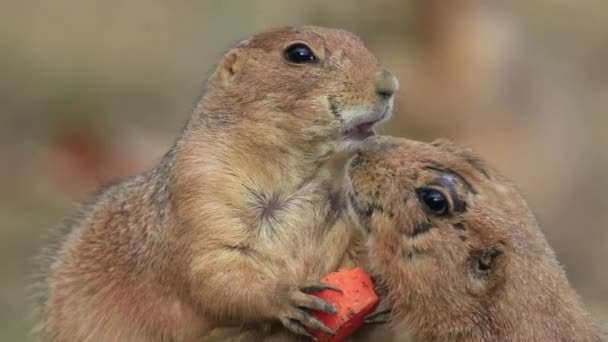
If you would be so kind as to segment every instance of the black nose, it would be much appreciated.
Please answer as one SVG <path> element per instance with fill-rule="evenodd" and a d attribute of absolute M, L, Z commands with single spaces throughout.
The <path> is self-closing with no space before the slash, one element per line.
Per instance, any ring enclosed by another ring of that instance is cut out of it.
<path fill-rule="evenodd" d="M 376 74 L 376 78 L 375 82 L 376 88 L 376 92 L 381 98 L 386 99 L 391 98 L 398 89 L 399 85 L 397 78 L 389 71 L 385 68 L 381 68 Z"/>
<path fill-rule="evenodd" d="M 392 95 L 393 97 L 394 92 L 390 90 L 383 89 L 379 89 L 378 88 L 377 93 L 380 97 L 384 99 L 389 99 Z"/>

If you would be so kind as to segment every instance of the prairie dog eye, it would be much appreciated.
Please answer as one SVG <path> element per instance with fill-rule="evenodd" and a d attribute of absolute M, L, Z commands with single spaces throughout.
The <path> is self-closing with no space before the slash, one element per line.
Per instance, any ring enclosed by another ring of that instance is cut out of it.
<path fill-rule="evenodd" d="M 284 55 L 285 59 L 289 62 L 299 64 L 308 63 L 312 63 L 316 61 L 316 57 L 310 48 L 306 45 L 302 43 L 296 43 L 291 45 L 285 50 Z"/>
<path fill-rule="evenodd" d="M 446 216 L 449 212 L 449 203 L 444 194 L 438 190 L 432 189 L 424 188 L 417 190 L 417 194 L 420 201 L 426 209 L 436 216 Z"/>

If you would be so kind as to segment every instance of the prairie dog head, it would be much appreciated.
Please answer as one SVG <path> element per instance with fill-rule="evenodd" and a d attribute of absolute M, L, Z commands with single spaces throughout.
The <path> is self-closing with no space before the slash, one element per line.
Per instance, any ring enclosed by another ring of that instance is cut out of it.
<path fill-rule="evenodd" d="M 365 148 L 350 161 L 347 172 L 350 187 L 347 191 L 349 211 L 355 223 L 369 233 L 369 252 L 372 272 L 386 285 L 396 320 L 404 320 L 417 336 L 450 338 L 473 335 L 490 337 L 487 332 L 506 328 L 509 324 L 538 324 L 563 293 L 570 291 L 565 278 L 526 204 L 513 185 L 489 167 L 471 151 L 441 139 L 431 144 L 396 138 L 377 136 L 364 140 Z"/>
<path fill-rule="evenodd" d="M 226 53 L 218 68 L 210 80 L 208 112 L 222 111 L 251 122 L 262 122 L 269 127 L 292 131 L 295 136 L 301 135 L 314 139 L 320 137 L 337 139 L 344 138 L 357 140 L 372 134 L 375 125 L 388 119 L 392 110 L 394 94 L 398 88 L 398 82 L 394 75 L 381 65 L 358 37 L 346 31 L 309 26 L 299 27 L 280 27 L 261 32 L 242 42 Z"/>

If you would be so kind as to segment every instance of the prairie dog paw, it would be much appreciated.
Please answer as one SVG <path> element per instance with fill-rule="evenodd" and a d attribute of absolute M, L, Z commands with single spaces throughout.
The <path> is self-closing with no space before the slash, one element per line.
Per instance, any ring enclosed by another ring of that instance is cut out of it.
<path fill-rule="evenodd" d="M 337 311 L 334 306 L 322 299 L 309 294 L 325 290 L 330 290 L 342 292 L 339 288 L 320 282 L 312 281 L 288 290 L 285 303 L 281 307 L 278 317 L 281 322 L 287 329 L 296 334 L 313 337 L 305 328 L 310 328 L 323 331 L 335 336 L 336 332 L 326 326 L 307 310 L 314 310 L 320 312 L 331 314 L 335 314 Z"/>

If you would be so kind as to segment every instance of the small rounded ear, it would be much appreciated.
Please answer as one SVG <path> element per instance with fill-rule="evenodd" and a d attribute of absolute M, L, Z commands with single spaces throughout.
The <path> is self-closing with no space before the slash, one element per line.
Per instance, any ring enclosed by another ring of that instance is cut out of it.
<path fill-rule="evenodd" d="M 224 57 L 218 69 L 218 74 L 222 82 L 231 82 L 241 71 L 246 59 L 245 53 L 242 49 L 236 48 L 227 52 Z"/>
<path fill-rule="evenodd" d="M 485 250 L 471 252 L 469 257 L 470 269 L 472 273 L 475 278 L 482 278 L 488 275 L 494 271 L 497 261 L 497 259 L 504 253 L 496 247 L 492 247 Z"/>

